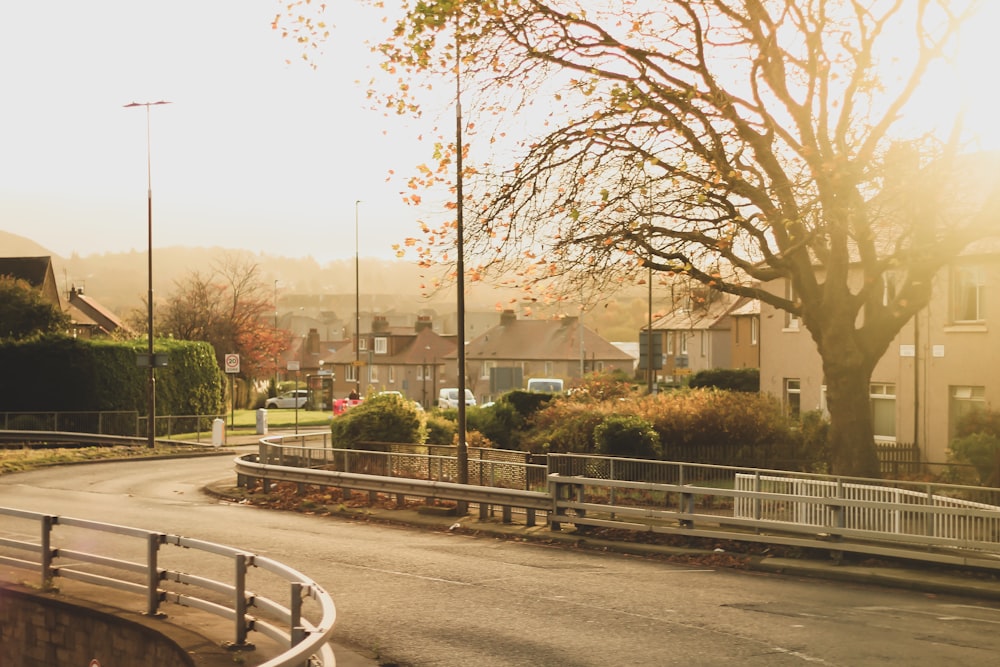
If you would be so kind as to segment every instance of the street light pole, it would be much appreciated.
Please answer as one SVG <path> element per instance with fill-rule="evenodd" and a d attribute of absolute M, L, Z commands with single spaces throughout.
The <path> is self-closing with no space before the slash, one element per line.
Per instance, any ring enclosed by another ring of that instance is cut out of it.
<path fill-rule="evenodd" d="M 355 370 L 356 392 L 360 398 L 361 394 L 360 390 L 361 386 L 360 379 L 361 368 L 360 361 L 360 292 L 359 269 L 359 208 L 360 200 L 355 200 L 355 269 L 356 297 L 355 301 L 356 311 L 355 346 Z"/>
<path fill-rule="evenodd" d="M 151 178 L 151 155 L 150 106 L 171 104 L 162 100 L 155 102 L 146 102 L 142 103 L 134 102 L 124 105 L 124 108 L 145 107 L 147 124 L 147 201 L 148 255 L 147 260 L 148 286 L 147 303 L 148 353 L 147 416 L 147 445 L 150 449 L 155 447 L 155 370 L 153 311 L 152 244 L 152 201 Z"/>
<path fill-rule="evenodd" d="M 277 303 L 278 293 L 278 280 L 274 279 L 274 326 L 273 330 L 274 342 L 273 340 L 275 354 L 274 359 L 274 387 L 275 395 L 278 395 L 278 343 L 278 307 Z"/>

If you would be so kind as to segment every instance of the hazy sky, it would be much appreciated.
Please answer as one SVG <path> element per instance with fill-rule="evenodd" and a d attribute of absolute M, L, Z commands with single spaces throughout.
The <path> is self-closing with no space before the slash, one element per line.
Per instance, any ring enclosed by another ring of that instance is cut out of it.
<path fill-rule="evenodd" d="M 364 91 L 375 61 L 364 42 L 385 30 L 376 16 L 352 0 L 329 0 L 332 35 L 315 71 L 297 59 L 300 50 L 269 27 L 282 5 L 274 0 L 51 0 L 6 2 L 0 30 L 0 229 L 23 235 L 64 256 L 146 248 L 146 111 L 122 106 L 132 101 L 170 100 L 172 104 L 151 109 L 151 144 L 155 247 L 183 245 L 243 248 L 292 257 L 312 256 L 321 261 L 354 256 L 355 200 L 359 201 L 361 255 L 392 257 L 391 245 L 417 233 L 416 219 L 435 213 L 406 206 L 401 200 L 402 181 L 385 181 L 392 170 L 399 179 L 428 158 L 429 148 L 415 139 L 425 128 L 370 110 Z M 922 109 L 947 116 L 959 100 L 970 102 L 969 124 L 987 136 L 985 146 L 996 147 L 994 69 L 999 60 L 995 28 L 1000 1 L 986 0 L 991 15 L 969 27 L 960 71 L 938 72 L 941 87 L 922 99 Z M 428 125 L 452 112 L 449 100 L 444 100 Z"/>
<path fill-rule="evenodd" d="M 356 2 L 336 0 L 332 36 L 315 72 L 299 59 L 299 48 L 270 27 L 281 6 L 274 0 L 51 0 L 43 2 L 6 2 L 0 28 L 0 229 L 28 237 L 62 256 L 147 248 L 146 109 L 122 107 L 126 103 L 167 100 L 173 103 L 151 109 L 151 147 L 154 247 L 183 245 L 243 248 L 294 257 L 310 255 L 321 261 L 354 255 L 355 200 L 359 201 L 361 255 L 392 257 L 391 245 L 416 234 L 418 212 L 400 202 L 401 183 L 385 181 L 390 170 L 400 174 L 426 159 L 428 149 L 414 140 L 418 131 L 370 110 L 364 93 L 373 60 L 362 40 L 383 28 Z"/>

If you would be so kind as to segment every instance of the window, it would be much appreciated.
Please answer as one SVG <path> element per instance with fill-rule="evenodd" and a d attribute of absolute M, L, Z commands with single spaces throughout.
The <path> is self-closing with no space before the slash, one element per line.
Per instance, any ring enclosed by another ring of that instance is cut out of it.
<path fill-rule="evenodd" d="M 709 341 L 710 339 L 709 332 L 703 330 L 700 333 L 700 353 L 702 357 L 706 357 L 708 355 Z"/>
<path fill-rule="evenodd" d="M 480 377 L 485 380 L 489 380 L 491 373 L 491 369 L 496 366 L 496 361 L 484 361 L 482 364 Z"/>
<path fill-rule="evenodd" d="M 379 382 L 379 374 L 377 365 L 371 364 L 369 367 L 369 383 L 375 383 Z"/>
<path fill-rule="evenodd" d="M 666 347 L 664 353 L 669 356 L 673 355 L 675 351 L 674 342 L 674 331 L 666 331 Z"/>
<path fill-rule="evenodd" d="M 380 336 L 374 338 L 374 354 L 387 354 L 388 350 L 388 338 Z"/>
<path fill-rule="evenodd" d="M 750 318 L 750 343 L 753 347 L 758 344 L 759 330 L 759 317 L 755 316 Z"/>
<path fill-rule="evenodd" d="M 554 363 L 550 361 L 546 361 L 544 365 L 544 372 L 546 377 L 550 377 L 554 375 Z"/>
<path fill-rule="evenodd" d="M 787 378 L 784 380 L 785 394 L 785 407 L 786 413 L 790 418 L 797 419 L 800 417 L 801 390 L 801 383 L 800 379 L 792 378 Z"/>
<path fill-rule="evenodd" d="M 678 333 L 680 347 L 679 354 L 685 357 L 688 353 L 688 337 L 683 331 Z"/>
<path fill-rule="evenodd" d="M 980 322 L 985 319 L 983 309 L 983 292 L 985 285 L 984 273 L 981 267 L 975 266 L 957 267 L 952 272 L 952 322 Z"/>
<path fill-rule="evenodd" d="M 887 306 L 894 301 L 896 294 L 896 277 L 893 271 L 885 271 L 882 276 L 883 289 L 882 296 L 882 305 Z"/>
<path fill-rule="evenodd" d="M 787 311 L 785 311 L 785 330 L 799 330 L 799 319 L 798 315 Z M 786 281 L 785 288 L 785 297 L 794 304 L 798 301 L 798 299 L 791 281 Z"/>
<path fill-rule="evenodd" d="M 358 378 L 357 367 L 353 365 L 346 365 L 345 370 L 345 380 L 351 382 L 357 382 Z"/>
<path fill-rule="evenodd" d="M 366 337 L 360 337 L 358 343 L 358 347 L 359 351 L 368 351 L 368 342 Z"/>
<path fill-rule="evenodd" d="M 985 408 L 985 386 L 951 386 L 950 391 L 949 420 L 949 438 L 954 437 L 957 425 L 964 416 L 971 413 Z"/>
<path fill-rule="evenodd" d="M 395 367 L 391 365 L 387 367 L 387 380 L 389 384 L 395 383 Z"/>
<path fill-rule="evenodd" d="M 887 383 L 872 383 L 870 387 L 871 409 L 873 427 L 876 440 L 895 441 L 896 437 L 896 405 L 895 384 Z"/>

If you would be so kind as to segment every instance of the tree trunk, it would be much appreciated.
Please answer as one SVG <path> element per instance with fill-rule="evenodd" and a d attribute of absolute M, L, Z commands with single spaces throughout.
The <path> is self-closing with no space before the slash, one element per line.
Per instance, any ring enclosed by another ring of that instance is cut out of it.
<path fill-rule="evenodd" d="M 875 448 L 870 400 L 870 382 L 872 366 L 866 363 L 847 363 L 840 361 L 827 361 L 824 365 L 827 387 L 827 402 L 831 420 L 831 427 L 829 431 L 832 472 L 839 475 L 866 477 L 881 477 L 880 466 Z"/>

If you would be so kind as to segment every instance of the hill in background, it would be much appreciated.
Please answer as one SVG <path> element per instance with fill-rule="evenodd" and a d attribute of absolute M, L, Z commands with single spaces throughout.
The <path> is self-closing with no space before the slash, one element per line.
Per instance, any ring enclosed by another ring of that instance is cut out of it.
<path fill-rule="evenodd" d="M 153 262 L 154 299 L 159 301 L 173 292 L 178 281 L 196 271 L 208 273 L 221 258 L 228 256 L 245 257 L 259 265 L 263 282 L 272 286 L 277 279 L 278 311 L 283 314 L 293 310 L 309 315 L 334 308 L 342 319 L 352 319 L 356 295 L 354 259 L 340 260 L 321 265 L 311 257 L 291 258 L 216 247 L 170 247 L 154 249 Z M 51 256 L 58 286 L 65 297 L 71 287 L 80 288 L 123 318 L 134 310 L 143 310 L 148 287 L 146 251 L 63 257 L 56 255 L 28 238 L 0 230 L 0 256 Z M 360 303 L 362 313 L 415 313 L 425 311 L 447 314 L 454 314 L 455 294 L 453 285 L 425 298 L 423 286 L 432 282 L 434 277 L 410 262 L 360 258 Z M 584 324 L 609 341 L 636 341 L 639 330 L 646 323 L 648 306 L 645 287 L 634 287 L 612 294 L 596 308 L 584 315 Z M 514 309 L 524 317 L 523 305 L 530 305 L 532 318 L 546 318 L 564 314 L 575 315 L 571 303 L 548 309 L 535 303 L 521 305 L 518 291 L 478 284 L 467 287 L 466 312 L 492 313 L 504 308 Z M 663 310 L 670 297 L 669 293 L 655 296 L 653 310 Z"/>

